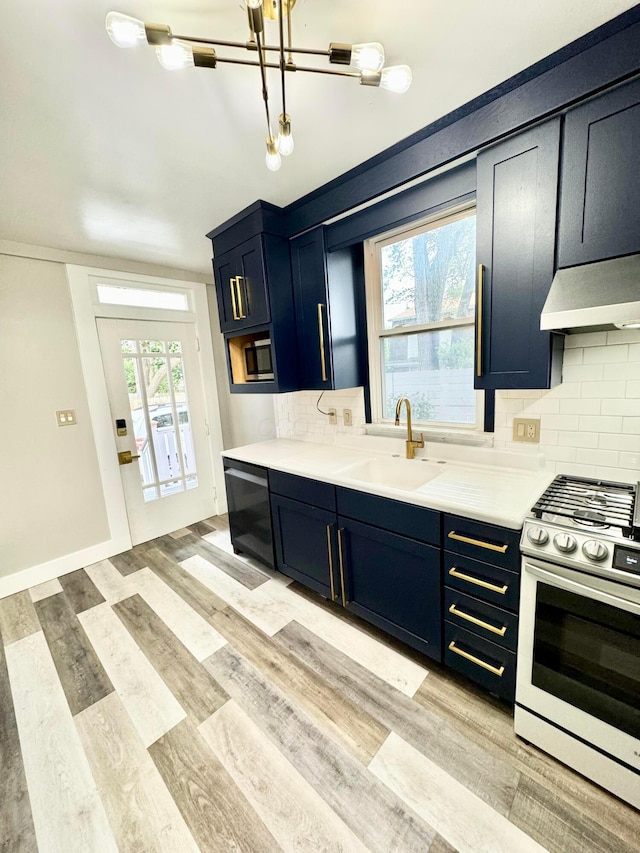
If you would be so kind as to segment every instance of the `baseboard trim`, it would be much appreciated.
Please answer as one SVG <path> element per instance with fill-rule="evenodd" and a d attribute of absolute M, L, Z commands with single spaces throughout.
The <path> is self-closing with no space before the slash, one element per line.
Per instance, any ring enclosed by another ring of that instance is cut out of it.
<path fill-rule="evenodd" d="M 0 578 L 0 599 L 53 579 L 130 549 L 132 545 L 129 537 L 118 537 L 90 547 L 11 574 Z"/>

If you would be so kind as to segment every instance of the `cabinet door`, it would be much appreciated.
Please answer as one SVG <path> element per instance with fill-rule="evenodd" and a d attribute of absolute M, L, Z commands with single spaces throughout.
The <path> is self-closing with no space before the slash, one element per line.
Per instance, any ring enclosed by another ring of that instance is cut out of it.
<path fill-rule="evenodd" d="M 562 338 L 540 330 L 540 315 L 553 278 L 559 154 L 560 120 L 555 119 L 478 153 L 477 162 L 477 233 L 478 297 L 476 331 L 476 389 L 547 388 L 560 381 L 560 356 Z"/>
<path fill-rule="evenodd" d="M 338 588 L 334 572 L 337 564 L 336 535 L 336 517 L 334 513 L 277 495 L 271 494 L 271 506 L 276 562 L 276 568 L 284 574 L 302 583 L 332 600 L 336 600 Z"/>
<path fill-rule="evenodd" d="M 565 267 L 640 252 L 640 217 L 638 205 L 640 194 L 640 168 L 638 162 L 640 147 L 640 80 L 634 80 L 569 111 L 566 116 L 563 147 L 559 234 L 559 267 Z"/>
<path fill-rule="evenodd" d="M 243 243 L 235 249 L 225 253 L 214 260 L 214 267 L 221 331 L 225 332 L 238 331 L 269 322 L 270 316 L 268 293 L 261 236 L 257 235 Z"/>
<path fill-rule="evenodd" d="M 307 390 L 333 389 L 330 327 L 328 314 L 327 277 L 323 230 L 320 226 L 290 242 L 298 347 L 300 379 L 301 388 Z"/>
<path fill-rule="evenodd" d="M 344 581 L 347 606 L 351 611 L 440 662 L 441 653 L 440 550 L 432 546 L 339 516 L 340 567 Z"/>

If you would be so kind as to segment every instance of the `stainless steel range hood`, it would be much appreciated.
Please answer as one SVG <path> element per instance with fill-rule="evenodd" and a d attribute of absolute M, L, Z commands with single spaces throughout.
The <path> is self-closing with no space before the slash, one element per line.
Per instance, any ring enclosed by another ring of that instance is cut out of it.
<path fill-rule="evenodd" d="M 544 330 L 585 331 L 618 328 L 640 328 L 640 254 L 557 270 L 546 301 L 542 311 L 540 328 Z"/>

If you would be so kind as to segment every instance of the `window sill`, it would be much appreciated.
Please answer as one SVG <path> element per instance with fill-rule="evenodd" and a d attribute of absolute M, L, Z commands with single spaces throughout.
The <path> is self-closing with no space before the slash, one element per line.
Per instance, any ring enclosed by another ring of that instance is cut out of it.
<path fill-rule="evenodd" d="M 451 444 L 491 448 L 494 444 L 494 435 L 472 430 L 466 431 L 446 428 L 436 429 L 414 426 L 412 430 L 414 439 L 422 432 L 425 441 L 430 443 Z M 365 424 L 364 428 L 367 435 L 379 436 L 406 439 L 407 432 L 406 425 L 399 426 L 384 424 Z"/>

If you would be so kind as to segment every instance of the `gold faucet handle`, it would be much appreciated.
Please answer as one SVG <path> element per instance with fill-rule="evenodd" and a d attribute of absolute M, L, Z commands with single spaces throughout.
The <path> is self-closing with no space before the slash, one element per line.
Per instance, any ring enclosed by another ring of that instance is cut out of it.
<path fill-rule="evenodd" d="M 424 435 L 422 431 L 418 442 L 416 442 L 416 445 L 421 448 L 424 448 Z"/>

